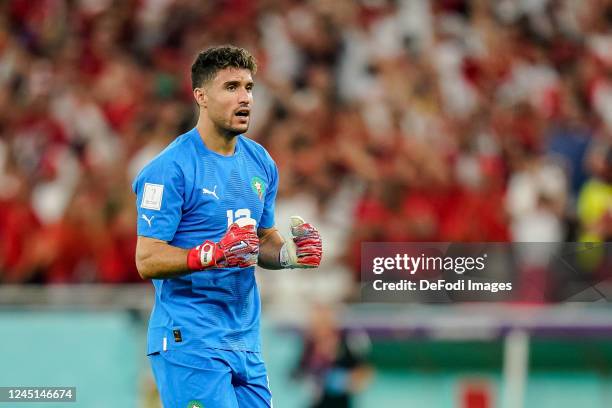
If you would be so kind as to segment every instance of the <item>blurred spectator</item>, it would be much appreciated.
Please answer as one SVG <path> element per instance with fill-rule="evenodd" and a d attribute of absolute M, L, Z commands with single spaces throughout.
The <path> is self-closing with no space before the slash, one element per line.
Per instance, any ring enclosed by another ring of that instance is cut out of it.
<path fill-rule="evenodd" d="M 563 241 L 565 237 L 562 220 L 564 213 L 568 190 L 566 176 L 562 168 L 550 161 L 546 162 L 542 157 L 529 155 L 524 158 L 510 178 L 507 195 L 507 207 L 513 219 L 511 225 L 513 236 L 518 242 L 556 242 Z"/>
<path fill-rule="evenodd" d="M 347 408 L 353 406 L 354 395 L 363 390 L 369 382 L 373 374 L 372 370 L 365 361 L 365 354 L 369 347 L 369 340 L 366 333 L 358 333 L 342 332 L 338 329 L 333 309 L 328 306 L 319 305 L 313 309 L 310 326 L 306 332 L 302 355 L 295 371 L 295 376 L 299 378 L 303 376 L 310 377 L 314 382 L 313 402 L 310 407 L 317 408 Z"/>
<path fill-rule="evenodd" d="M 586 242 L 606 242 L 612 240 L 612 146 L 596 146 L 592 153 L 592 165 L 594 168 L 595 177 L 587 181 L 581 191 L 578 200 L 578 215 L 581 226 L 581 241 Z"/>

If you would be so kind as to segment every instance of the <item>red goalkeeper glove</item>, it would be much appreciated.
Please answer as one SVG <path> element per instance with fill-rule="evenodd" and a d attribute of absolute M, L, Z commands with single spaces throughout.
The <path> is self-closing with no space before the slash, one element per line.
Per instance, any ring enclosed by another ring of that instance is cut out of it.
<path fill-rule="evenodd" d="M 322 258 L 322 241 L 319 233 L 317 229 L 309 223 L 305 223 L 301 217 L 297 216 L 291 216 L 291 231 L 292 235 L 291 239 L 287 239 L 280 252 L 280 264 L 285 268 L 315 268 L 319 266 Z"/>
<path fill-rule="evenodd" d="M 259 251 L 259 240 L 255 229 L 255 225 L 251 224 L 246 225 L 239 220 L 235 223 L 231 224 L 223 238 L 217 243 L 210 241 L 206 241 L 188 252 L 187 263 L 189 270 L 200 270 L 210 268 L 216 268 L 235 267 L 244 268 L 256 265 Z"/>

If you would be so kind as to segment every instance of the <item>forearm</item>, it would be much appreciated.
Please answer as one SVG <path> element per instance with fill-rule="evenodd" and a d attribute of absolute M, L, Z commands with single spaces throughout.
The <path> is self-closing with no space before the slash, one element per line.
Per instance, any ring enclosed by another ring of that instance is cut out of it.
<path fill-rule="evenodd" d="M 145 246 L 139 236 L 136 253 L 136 265 L 140 276 L 144 279 L 160 279 L 178 277 L 192 272 L 187 265 L 187 258 L 188 250 L 172 246 L 162 241 L 148 242 Z"/>
<path fill-rule="evenodd" d="M 270 228 L 261 228 L 257 230 L 260 243 L 258 264 L 262 267 L 267 269 L 300 268 L 315 268 L 319 266 L 322 254 L 322 241 L 319 232 L 311 224 L 307 223 L 299 216 L 291 216 L 291 237 L 286 241 L 274 227 Z"/>
<path fill-rule="evenodd" d="M 372 370 L 369 366 L 363 365 L 353 369 L 350 374 L 349 381 L 349 389 L 353 392 L 359 392 L 363 390 L 367 385 L 371 378 L 373 374 Z"/>
<path fill-rule="evenodd" d="M 272 229 L 263 235 L 260 235 L 260 241 L 258 261 L 259 266 L 266 269 L 282 269 L 279 259 L 279 254 L 284 242 L 284 240 L 280 234 L 276 229 Z"/>

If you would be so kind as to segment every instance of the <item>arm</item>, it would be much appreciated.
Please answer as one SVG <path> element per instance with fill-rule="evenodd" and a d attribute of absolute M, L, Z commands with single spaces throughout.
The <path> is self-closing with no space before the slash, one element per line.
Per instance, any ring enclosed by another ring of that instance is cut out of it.
<path fill-rule="evenodd" d="M 143 279 L 158 279 L 178 277 L 192 272 L 187 265 L 187 257 L 189 250 L 169 245 L 166 241 L 140 236 L 138 236 L 135 259 L 138 272 Z"/>
<path fill-rule="evenodd" d="M 363 364 L 354 368 L 350 371 L 349 378 L 349 389 L 354 393 L 360 392 L 364 390 L 372 378 L 374 373 L 372 368 L 367 365 Z"/>
<path fill-rule="evenodd" d="M 319 233 L 315 227 L 308 223 L 304 223 L 303 218 L 296 216 L 291 216 L 291 238 L 285 240 L 275 228 L 262 228 L 258 229 L 258 235 L 260 240 L 259 265 L 264 268 L 269 269 L 296 268 L 315 268 L 319 266 L 322 255 L 322 242 Z"/>
<path fill-rule="evenodd" d="M 276 228 L 272 227 L 273 228 L 259 228 L 257 231 L 260 243 L 259 252 L 258 265 L 266 269 L 281 269 L 283 268 L 280 263 L 280 256 L 279 258 L 280 251 L 285 241 Z"/>
<path fill-rule="evenodd" d="M 241 225 L 234 223 L 228 229 L 226 233 L 219 242 L 206 241 L 200 245 L 188 250 L 173 246 L 162 240 L 140 236 L 138 238 L 136 252 L 136 265 L 140 275 L 144 279 L 158 279 L 171 278 L 187 274 L 195 271 L 213 268 L 238 267 L 243 268 L 253 266 L 257 261 L 259 242 L 253 225 Z"/>

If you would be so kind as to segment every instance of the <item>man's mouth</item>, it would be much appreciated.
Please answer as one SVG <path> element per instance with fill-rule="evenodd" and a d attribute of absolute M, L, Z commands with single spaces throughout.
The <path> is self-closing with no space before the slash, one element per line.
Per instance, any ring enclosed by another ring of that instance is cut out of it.
<path fill-rule="evenodd" d="M 235 112 L 236 117 L 237 116 L 246 118 L 250 116 L 250 109 L 244 108 L 245 109 L 240 109 Z"/>

